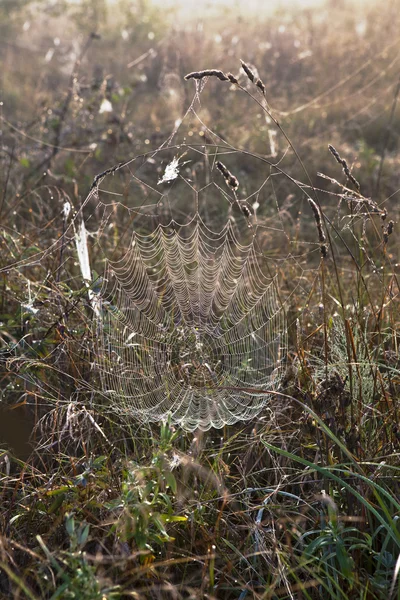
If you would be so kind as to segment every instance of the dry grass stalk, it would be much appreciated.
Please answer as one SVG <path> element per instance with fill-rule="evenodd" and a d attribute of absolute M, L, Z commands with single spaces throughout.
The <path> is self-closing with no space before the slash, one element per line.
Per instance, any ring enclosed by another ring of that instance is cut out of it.
<path fill-rule="evenodd" d="M 206 77 L 216 77 L 222 81 L 231 81 L 232 79 L 227 75 L 222 72 L 223 71 L 212 69 L 208 69 L 210 70 L 196 71 L 192 72 L 184 76 L 185 80 L 193 79 L 200 80 Z"/>
<path fill-rule="evenodd" d="M 383 236 L 384 244 L 387 244 L 388 242 L 389 237 L 393 232 L 394 226 L 394 222 L 392 219 L 388 224 L 386 228 L 384 229 Z"/>
<path fill-rule="evenodd" d="M 322 222 L 321 213 L 319 208 L 316 203 L 313 199 L 309 197 L 308 201 L 313 212 L 313 213 L 317 228 L 320 245 L 321 256 L 324 258 L 327 258 L 328 252 L 327 250 L 326 237 L 322 227 Z"/>
<path fill-rule="evenodd" d="M 252 83 L 255 83 L 256 79 L 256 78 L 253 72 L 249 66 L 242 60 L 241 61 L 241 65 L 244 71 Z"/>
<path fill-rule="evenodd" d="M 237 78 L 231 73 L 227 73 L 227 76 L 230 82 L 234 84 L 239 85 L 239 82 Z"/>
<path fill-rule="evenodd" d="M 219 70 L 211 69 L 200 71 L 195 71 L 188 74 L 183 78 L 186 80 L 193 79 L 200 80 L 206 77 L 216 77 L 222 81 L 229 81 L 233 84 L 239 85 L 238 79 L 230 72 L 226 74 Z"/>
<path fill-rule="evenodd" d="M 239 182 L 237 178 L 233 175 L 221 161 L 217 161 L 216 166 L 223 176 L 227 185 L 235 191 L 237 190 L 239 186 Z"/>
<path fill-rule="evenodd" d="M 252 215 L 252 213 L 249 207 L 244 201 L 240 201 L 239 204 L 240 209 L 243 214 L 246 218 L 250 218 Z"/>
<path fill-rule="evenodd" d="M 242 60 L 241 59 L 241 64 L 244 71 L 248 77 L 250 81 L 256 85 L 261 91 L 265 96 L 266 89 L 264 84 L 262 80 L 261 79 L 256 77 L 254 73 L 251 69 L 248 64 L 247 64 Z"/>
<path fill-rule="evenodd" d="M 350 171 L 348 166 L 346 160 L 342 158 L 341 157 L 337 151 L 333 146 L 329 144 L 328 147 L 329 150 L 336 160 L 342 167 L 344 172 L 348 178 L 354 185 L 357 189 L 359 192 L 360 188 L 360 185 L 358 181 L 357 181 Z"/>

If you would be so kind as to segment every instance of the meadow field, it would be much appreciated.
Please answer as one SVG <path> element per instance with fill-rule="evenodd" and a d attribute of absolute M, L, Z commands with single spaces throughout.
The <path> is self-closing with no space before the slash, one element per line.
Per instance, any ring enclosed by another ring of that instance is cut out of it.
<path fill-rule="evenodd" d="M 0 479 L 0 598 L 102 600 L 148 599 L 371 600 L 400 598 L 400 454 L 399 262 L 400 4 L 398 0 L 252 3 L 204 2 L 190 8 L 146 0 L 0 0 Z"/>

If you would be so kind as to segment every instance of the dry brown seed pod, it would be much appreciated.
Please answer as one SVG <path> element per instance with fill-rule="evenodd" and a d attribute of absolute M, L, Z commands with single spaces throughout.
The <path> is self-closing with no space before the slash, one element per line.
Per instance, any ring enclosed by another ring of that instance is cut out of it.
<path fill-rule="evenodd" d="M 329 150 L 336 160 L 342 167 L 344 172 L 350 181 L 354 184 L 358 191 L 359 189 L 360 191 L 360 185 L 359 183 L 351 173 L 347 164 L 346 160 L 341 158 L 341 157 L 337 151 L 333 146 L 329 144 L 328 147 Z"/>
<path fill-rule="evenodd" d="M 233 175 L 221 161 L 217 161 L 216 166 L 223 176 L 227 185 L 236 191 L 237 190 L 239 186 L 239 182 L 237 178 Z"/>
<path fill-rule="evenodd" d="M 198 71 L 192 72 L 186 75 L 185 75 L 184 79 L 186 80 L 193 79 L 199 79 L 197 80 L 203 79 L 203 78 L 212 76 L 216 77 L 222 81 L 227 81 L 229 80 L 228 76 L 223 73 L 222 71 L 213 69 L 209 69 L 209 70 Z"/>
<path fill-rule="evenodd" d="M 237 78 L 231 73 L 227 73 L 227 76 L 230 82 L 234 84 L 238 84 L 239 83 Z"/>
<path fill-rule="evenodd" d="M 242 213 L 248 218 L 252 216 L 252 214 L 250 208 L 244 202 L 240 202 L 240 208 Z"/>
<path fill-rule="evenodd" d="M 327 258 L 328 252 L 326 242 L 326 238 L 323 230 L 322 223 L 321 213 L 319 208 L 316 203 L 312 198 L 308 198 L 308 201 L 314 214 L 314 218 L 317 228 L 320 246 L 320 251 L 323 258 Z"/>
<path fill-rule="evenodd" d="M 394 226 L 394 222 L 392 219 L 388 224 L 386 228 L 384 229 L 383 236 L 384 244 L 387 244 L 388 242 L 389 237 L 393 232 Z"/>
<path fill-rule="evenodd" d="M 263 92 L 261 93 L 265 93 L 265 86 L 261 79 L 257 79 L 256 84 L 256 86 Z"/>
<path fill-rule="evenodd" d="M 244 71 L 250 80 L 250 81 L 254 83 L 255 81 L 255 76 L 253 72 L 247 64 L 242 60 L 241 61 L 241 65 Z"/>

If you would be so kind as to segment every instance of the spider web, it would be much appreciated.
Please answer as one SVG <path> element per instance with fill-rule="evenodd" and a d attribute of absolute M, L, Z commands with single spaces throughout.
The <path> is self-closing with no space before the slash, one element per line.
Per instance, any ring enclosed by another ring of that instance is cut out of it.
<path fill-rule="evenodd" d="M 116 413 L 146 421 L 159 421 L 166 418 L 188 430 L 216 428 L 253 418 L 261 412 L 279 386 L 286 349 L 285 311 L 278 293 L 275 249 L 266 250 L 274 235 L 285 234 L 281 226 L 268 226 L 276 217 L 276 209 L 259 223 L 255 214 L 265 180 L 251 193 L 243 196 L 225 180 L 217 161 L 236 162 L 238 154 L 207 127 L 195 110 L 199 103 L 199 85 L 195 98 L 185 116 L 165 143 L 157 150 L 135 158 L 98 178 L 76 219 L 94 242 L 91 249 L 91 265 L 94 275 L 90 290 L 95 319 L 95 362 L 102 394 Z M 195 130 L 201 131 L 200 144 L 188 143 Z"/>
<path fill-rule="evenodd" d="M 279 378 L 278 369 L 282 355 L 284 324 L 283 312 L 277 300 L 273 281 L 262 273 L 253 244 L 242 245 L 237 239 L 229 221 L 220 232 L 211 231 L 198 216 L 180 227 L 175 221 L 168 226 L 159 226 L 150 234 L 136 234 L 128 251 L 119 261 L 109 261 L 106 268 L 105 281 L 99 294 L 101 310 L 97 355 L 100 364 L 103 386 L 117 403 L 121 403 L 127 412 L 138 413 L 152 421 L 160 420 L 170 413 L 172 420 L 189 429 L 217 427 L 252 418 L 260 412 L 267 399 L 265 394 L 257 395 L 239 388 L 274 389 Z"/>

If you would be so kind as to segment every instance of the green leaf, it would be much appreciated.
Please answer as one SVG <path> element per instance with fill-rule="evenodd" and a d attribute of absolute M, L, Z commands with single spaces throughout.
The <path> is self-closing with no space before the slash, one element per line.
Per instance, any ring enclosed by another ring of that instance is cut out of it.
<path fill-rule="evenodd" d="M 61 507 L 63 503 L 65 498 L 65 494 L 60 494 L 62 495 L 57 496 L 53 502 L 48 510 L 48 513 L 51 514 L 57 512 L 60 507 Z"/>
<path fill-rule="evenodd" d="M 176 515 L 171 516 L 167 514 L 161 514 L 160 516 L 164 521 L 172 523 L 173 522 L 187 522 L 188 518 L 187 516 L 174 516 Z"/>
<path fill-rule="evenodd" d="M 161 518 L 157 515 L 153 515 L 152 517 L 152 521 L 155 525 L 162 535 L 163 541 L 169 541 L 170 537 L 167 532 L 165 528 L 164 524 Z"/>
<path fill-rule="evenodd" d="M 345 547 L 344 546 L 343 542 L 338 540 L 336 544 L 336 555 L 338 562 L 340 566 L 341 573 L 351 582 L 353 581 L 353 570 L 354 564 L 352 559 L 349 555 Z"/>
<path fill-rule="evenodd" d="M 47 491 L 46 494 L 46 495 L 50 497 L 55 496 L 60 494 L 64 494 L 65 492 L 69 491 L 70 487 L 66 485 L 64 485 L 55 489 Z"/>
<path fill-rule="evenodd" d="M 177 493 L 177 484 L 176 479 L 172 472 L 168 471 L 164 473 L 164 477 L 167 485 L 170 487 L 171 491 L 175 494 Z"/>
<path fill-rule="evenodd" d="M 88 523 L 83 529 L 80 534 L 79 537 L 79 543 L 80 545 L 84 545 L 86 542 L 88 538 L 90 527 L 90 526 Z"/>
<path fill-rule="evenodd" d="M 74 534 L 75 528 L 75 521 L 73 515 L 69 514 L 67 514 L 66 517 L 66 529 L 69 536 L 71 536 Z"/>

